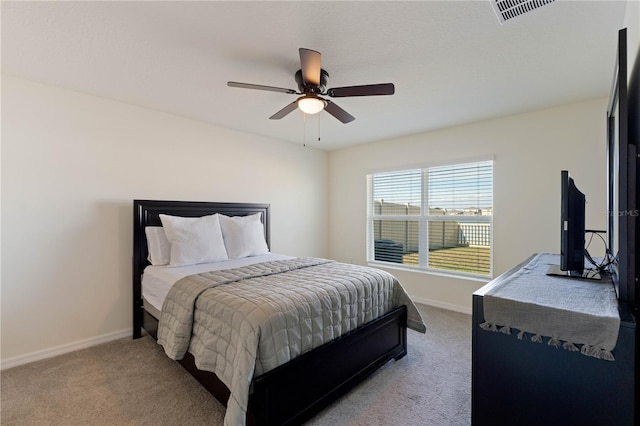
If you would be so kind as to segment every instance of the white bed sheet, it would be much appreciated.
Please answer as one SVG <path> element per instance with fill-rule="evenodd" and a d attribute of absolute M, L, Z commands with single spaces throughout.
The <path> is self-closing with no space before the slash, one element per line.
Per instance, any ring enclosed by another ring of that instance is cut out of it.
<path fill-rule="evenodd" d="M 142 279 L 142 292 L 144 299 L 160 312 L 162 308 L 163 303 L 172 285 L 180 279 L 186 276 L 210 271 L 237 268 L 257 263 L 278 260 L 290 259 L 294 257 L 281 254 L 274 253 L 270 253 L 265 255 L 255 256 L 231 260 L 222 262 L 199 264 L 180 267 L 154 266 L 150 265 L 145 268 Z"/>

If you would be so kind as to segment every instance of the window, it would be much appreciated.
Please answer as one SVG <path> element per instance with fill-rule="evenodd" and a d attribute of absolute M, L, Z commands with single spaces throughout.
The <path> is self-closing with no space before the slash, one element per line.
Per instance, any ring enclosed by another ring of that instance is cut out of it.
<path fill-rule="evenodd" d="M 493 161 L 483 161 L 372 174 L 367 176 L 368 197 L 367 256 L 368 262 L 382 262 L 406 268 L 478 277 L 490 277 L 492 273 L 492 220 L 493 198 Z"/>

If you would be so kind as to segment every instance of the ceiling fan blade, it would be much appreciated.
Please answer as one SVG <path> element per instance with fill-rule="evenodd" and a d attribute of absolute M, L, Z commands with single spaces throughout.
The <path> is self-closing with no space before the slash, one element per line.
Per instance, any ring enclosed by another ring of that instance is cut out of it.
<path fill-rule="evenodd" d="M 300 48 L 299 50 L 302 74 L 304 83 L 313 85 L 314 86 L 319 86 L 321 81 L 321 54 L 318 52 L 310 49 Z"/>
<path fill-rule="evenodd" d="M 341 87 L 328 89 L 326 94 L 331 97 L 342 97 L 361 96 L 384 95 L 393 95 L 395 91 L 394 83 L 384 83 L 382 84 L 377 84 Z"/>
<path fill-rule="evenodd" d="M 294 94 L 298 93 L 292 89 L 282 88 L 270 86 L 260 85 L 230 81 L 226 84 L 231 87 L 262 90 L 279 92 L 283 93 Z"/>
<path fill-rule="evenodd" d="M 273 119 L 280 119 L 284 117 L 293 111 L 297 108 L 297 101 L 294 101 L 286 106 L 276 113 L 270 117 L 268 118 Z"/>
<path fill-rule="evenodd" d="M 336 118 L 343 123 L 348 123 L 356 119 L 354 117 L 331 101 L 326 99 L 327 104 L 324 109 L 327 112 Z"/>

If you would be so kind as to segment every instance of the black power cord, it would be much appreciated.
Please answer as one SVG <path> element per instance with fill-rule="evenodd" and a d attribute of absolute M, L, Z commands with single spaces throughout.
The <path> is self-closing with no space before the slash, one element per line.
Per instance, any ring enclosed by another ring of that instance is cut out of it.
<path fill-rule="evenodd" d="M 600 274 L 610 274 L 610 266 L 617 263 L 617 256 L 614 256 L 610 249 L 607 245 L 607 243 L 601 234 L 606 234 L 606 231 L 598 230 L 585 230 L 585 234 L 591 234 L 589 239 L 585 247 L 585 256 L 590 263 L 597 269 Z M 594 235 L 599 237 L 602 241 L 605 247 L 605 255 L 600 263 L 596 262 L 593 258 L 588 251 L 588 247 L 589 247 L 593 239 Z"/>

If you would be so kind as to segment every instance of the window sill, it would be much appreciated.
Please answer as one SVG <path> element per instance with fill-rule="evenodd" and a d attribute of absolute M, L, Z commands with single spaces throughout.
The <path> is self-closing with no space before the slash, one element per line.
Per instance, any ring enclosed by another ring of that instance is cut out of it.
<path fill-rule="evenodd" d="M 386 262 L 368 261 L 366 265 L 373 267 L 409 272 L 453 278 L 486 283 L 490 282 L 493 278 L 489 277 L 460 273 L 449 273 L 445 271 L 412 267 L 400 266 L 402 264 L 397 264 Z"/>

